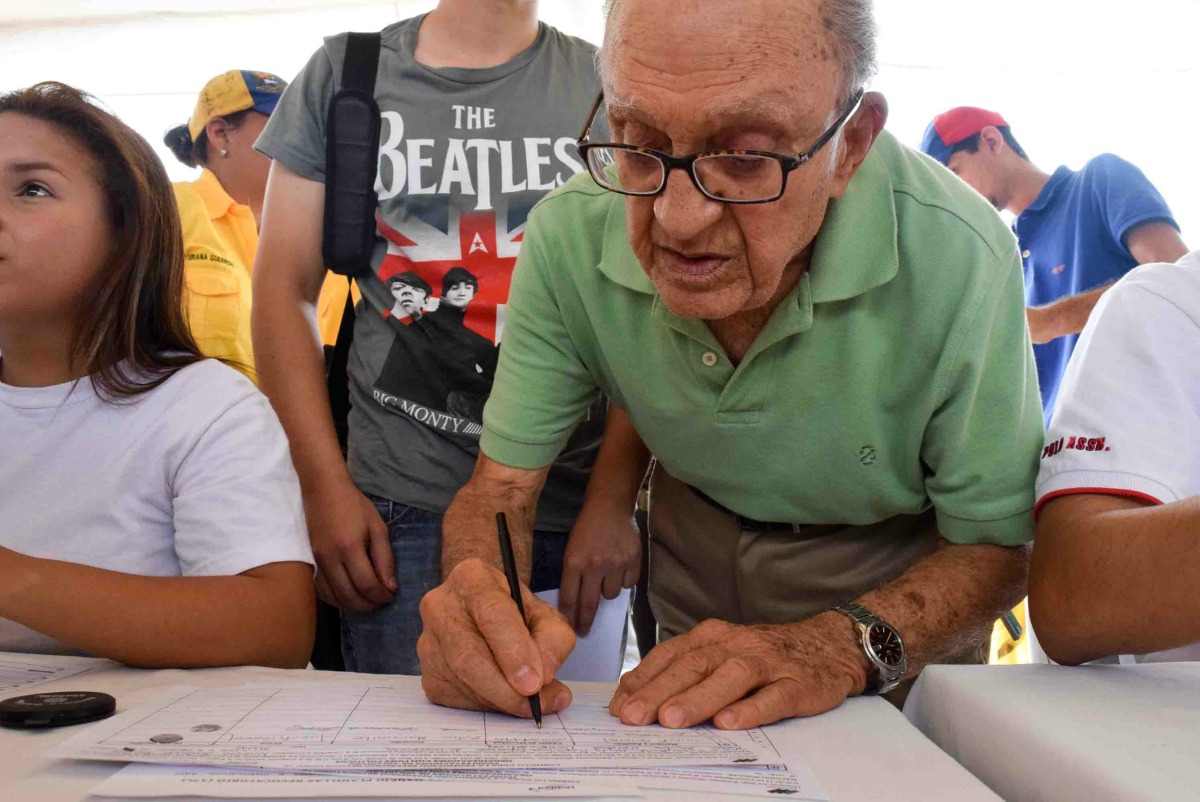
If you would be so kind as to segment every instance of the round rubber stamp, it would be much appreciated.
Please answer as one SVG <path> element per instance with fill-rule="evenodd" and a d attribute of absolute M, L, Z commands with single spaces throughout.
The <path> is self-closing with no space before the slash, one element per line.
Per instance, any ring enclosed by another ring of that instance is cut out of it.
<path fill-rule="evenodd" d="M 104 719 L 114 714 L 116 707 L 115 698 L 105 693 L 77 691 L 56 692 L 35 694 L 11 698 L 0 702 L 0 726 L 15 728 L 42 728 L 75 725 Z"/>

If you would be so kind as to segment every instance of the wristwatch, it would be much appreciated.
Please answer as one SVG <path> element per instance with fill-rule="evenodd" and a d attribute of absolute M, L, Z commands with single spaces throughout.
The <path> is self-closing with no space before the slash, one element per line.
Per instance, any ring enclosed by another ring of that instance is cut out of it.
<path fill-rule="evenodd" d="M 907 668 L 907 660 L 902 639 L 898 631 L 886 622 L 862 606 L 854 603 L 846 603 L 833 608 L 852 619 L 860 635 L 862 645 L 869 663 L 877 670 L 874 677 L 868 676 L 865 694 L 874 695 L 886 693 L 898 686 Z"/>

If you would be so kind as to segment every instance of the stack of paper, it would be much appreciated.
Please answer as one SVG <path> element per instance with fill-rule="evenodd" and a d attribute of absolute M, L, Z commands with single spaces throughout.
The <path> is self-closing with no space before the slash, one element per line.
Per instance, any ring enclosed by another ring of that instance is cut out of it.
<path fill-rule="evenodd" d="M 643 796 L 643 791 L 661 789 L 826 800 L 805 766 L 785 765 L 766 731 L 723 732 L 705 725 L 684 730 L 623 726 L 607 712 L 608 694 L 578 692 L 570 709 L 546 718 L 540 731 L 528 720 L 496 714 L 452 710 L 431 705 L 414 684 L 380 677 L 378 682 L 355 680 L 289 685 L 250 684 L 239 688 L 173 688 L 152 704 L 96 724 L 47 753 L 53 757 L 164 765 L 127 767 L 93 791 L 96 796 L 133 798 L 176 797 L 272 798 L 477 797 L 621 798 Z"/>

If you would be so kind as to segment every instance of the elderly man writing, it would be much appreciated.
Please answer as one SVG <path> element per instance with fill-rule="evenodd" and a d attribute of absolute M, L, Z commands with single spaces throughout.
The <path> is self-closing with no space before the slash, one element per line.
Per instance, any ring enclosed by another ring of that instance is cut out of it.
<path fill-rule="evenodd" d="M 626 723 L 683 727 L 712 718 L 719 728 L 741 728 L 831 709 L 853 694 L 886 690 L 926 665 L 977 648 L 994 619 L 1024 594 L 1033 490 L 1042 426 L 1015 239 L 985 202 L 945 171 L 885 134 L 886 102 L 861 90 L 874 66 L 874 27 L 869 0 L 761 0 L 719 4 L 696 0 L 620 0 L 610 12 L 601 68 L 613 143 L 582 143 L 591 176 L 570 182 L 532 212 L 514 282 L 495 388 L 486 410 L 481 460 L 444 520 L 443 584 L 423 599 L 424 634 L 418 648 L 427 695 L 437 703 L 529 715 L 525 694 L 538 693 L 547 713 L 567 707 L 571 692 L 553 676 L 575 641 L 565 617 L 526 594 L 527 627 L 511 601 L 498 561 L 494 514 L 503 510 L 517 526 L 518 556 L 528 571 L 529 525 L 546 469 L 598 391 L 608 393 L 616 407 L 587 502 L 626 519 L 648 448 L 659 460 L 651 496 L 651 598 L 665 641 L 623 680 L 609 708 Z"/>

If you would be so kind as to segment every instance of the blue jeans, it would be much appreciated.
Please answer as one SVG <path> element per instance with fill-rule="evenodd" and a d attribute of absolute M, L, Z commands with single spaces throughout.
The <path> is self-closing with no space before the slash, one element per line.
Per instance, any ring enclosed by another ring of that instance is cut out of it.
<path fill-rule="evenodd" d="M 421 671 L 415 645 L 422 631 L 419 604 L 425 594 L 441 583 L 441 536 L 442 514 L 423 510 L 368 494 L 387 526 L 395 563 L 395 576 L 398 589 L 392 601 L 370 612 L 342 611 L 341 636 L 342 652 L 347 672 L 418 675 Z M 569 533 L 534 531 L 532 589 L 536 592 L 559 587 L 561 578 L 563 557 Z"/>

